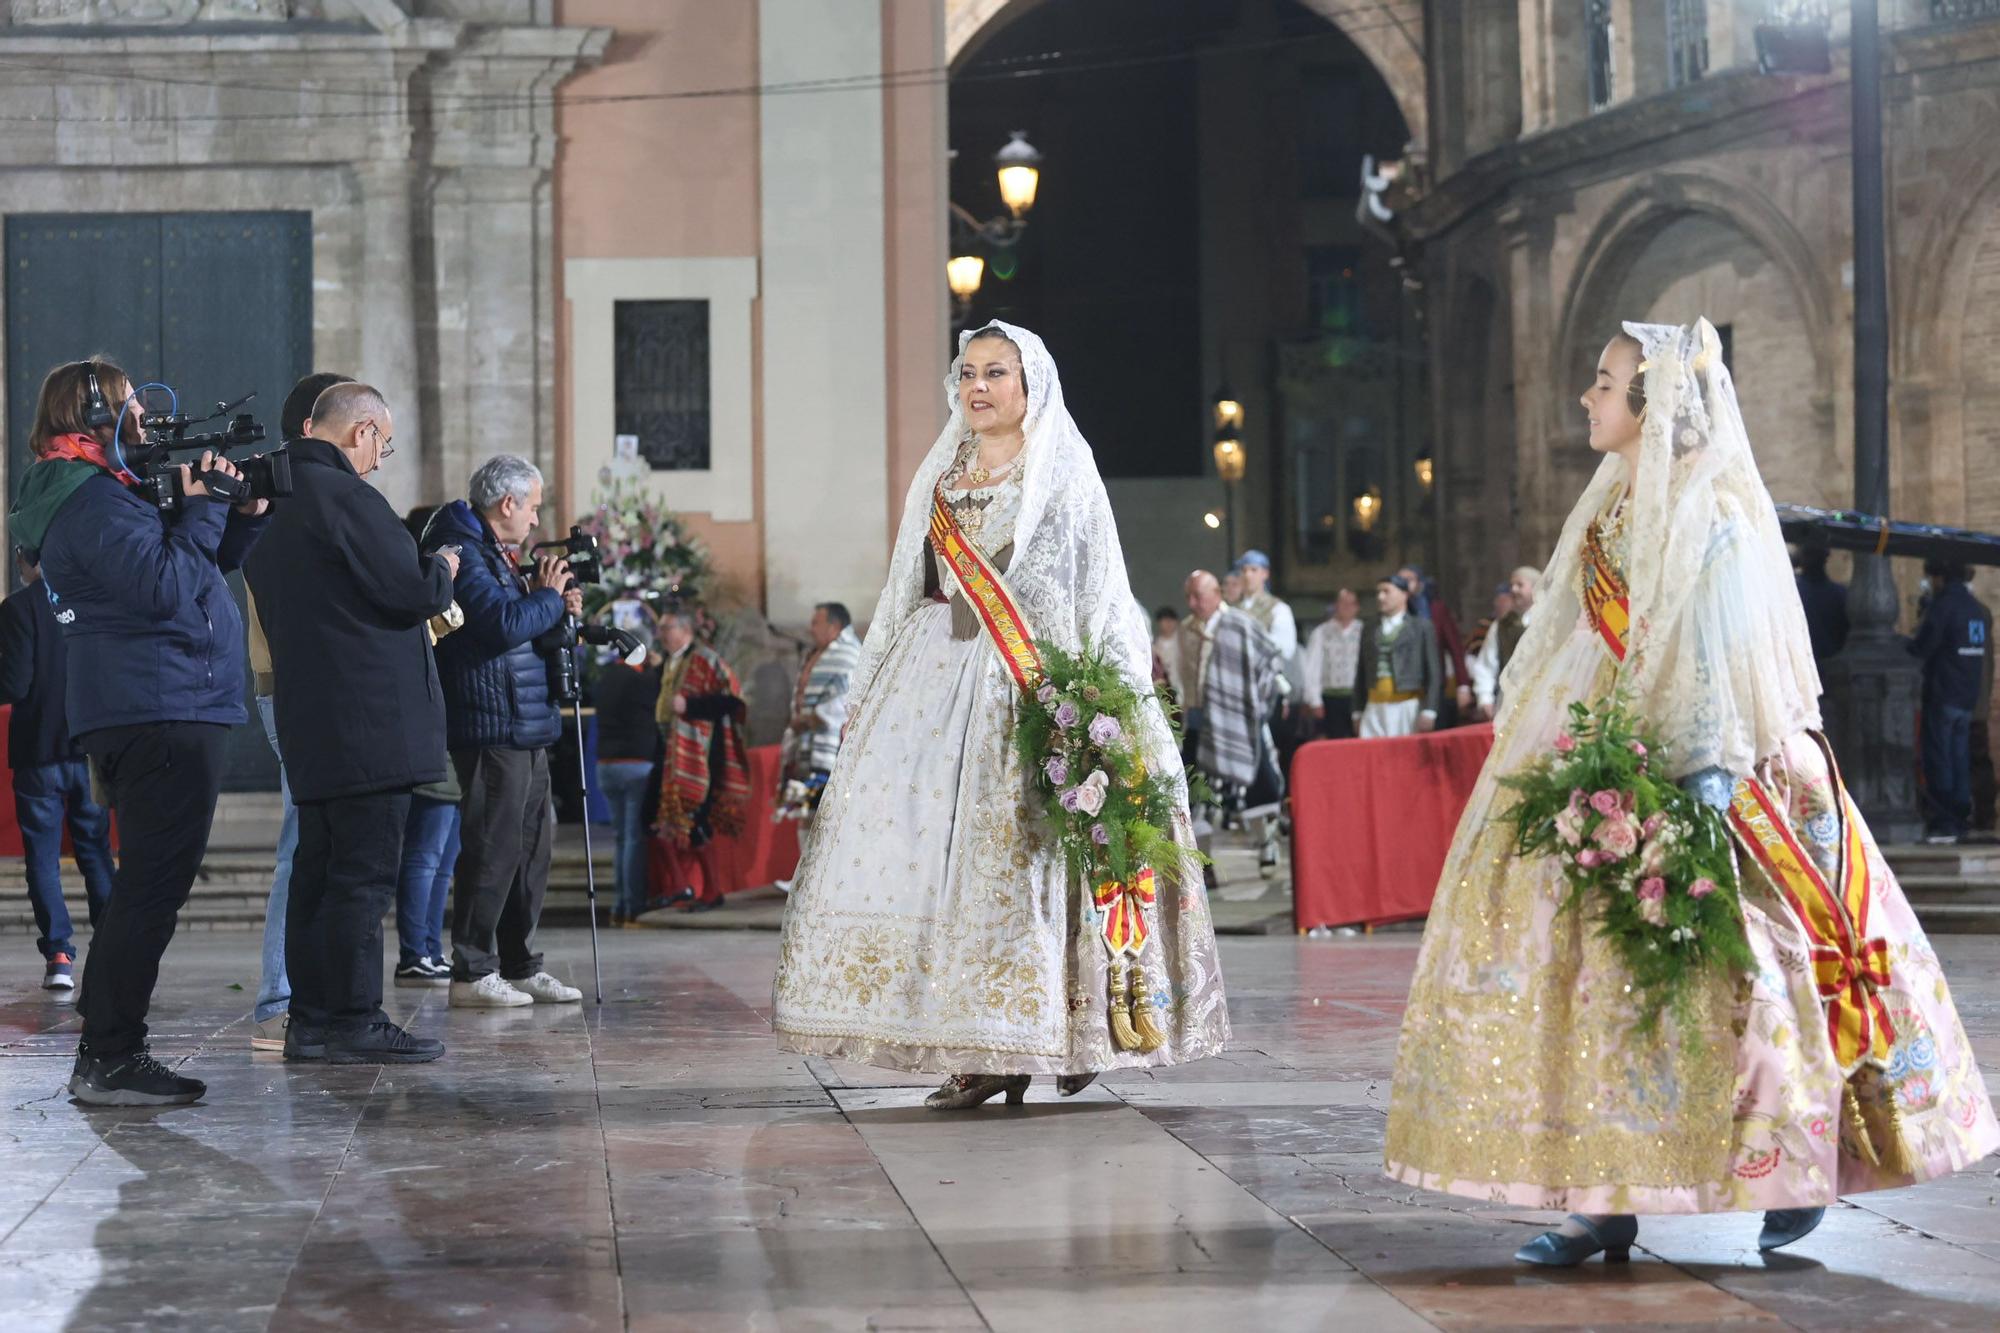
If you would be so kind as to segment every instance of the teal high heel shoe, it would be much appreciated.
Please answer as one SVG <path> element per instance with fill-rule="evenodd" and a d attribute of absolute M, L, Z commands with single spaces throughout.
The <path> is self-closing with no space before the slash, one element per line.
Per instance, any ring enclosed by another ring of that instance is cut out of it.
<path fill-rule="evenodd" d="M 1802 1239 L 1816 1229 L 1823 1219 L 1827 1209 L 1821 1208 L 1771 1210 L 1765 1213 L 1758 1245 L 1760 1252 L 1775 1251 Z"/>
<path fill-rule="evenodd" d="M 1543 1234 L 1519 1249 L 1513 1258 L 1519 1262 L 1558 1267 L 1577 1266 L 1600 1251 L 1604 1253 L 1606 1262 L 1627 1262 L 1637 1234 L 1637 1221 L 1634 1215 L 1614 1215 L 1599 1223 L 1578 1215 L 1572 1215 L 1570 1220 L 1585 1228 L 1585 1235 L 1567 1236 L 1554 1231 Z"/>

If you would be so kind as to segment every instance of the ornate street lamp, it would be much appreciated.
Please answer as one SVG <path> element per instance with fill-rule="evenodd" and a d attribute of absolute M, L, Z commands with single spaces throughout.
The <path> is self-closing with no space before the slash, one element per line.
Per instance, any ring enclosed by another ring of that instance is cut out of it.
<path fill-rule="evenodd" d="M 1224 389 L 1219 390 L 1213 402 L 1213 412 L 1216 428 L 1212 452 L 1217 474 L 1226 489 L 1227 541 L 1231 558 L 1237 553 L 1235 516 L 1237 487 L 1247 471 L 1247 454 L 1241 436 L 1245 413 L 1241 402 Z"/>
<path fill-rule="evenodd" d="M 1001 197 L 1017 222 L 1023 220 L 1036 201 L 1042 155 L 1026 140 L 1026 131 L 1011 131 L 1010 141 L 994 154 Z"/>
<path fill-rule="evenodd" d="M 954 323 L 964 324 L 969 315 L 971 301 L 982 285 L 986 261 L 982 256 L 975 254 L 962 254 L 952 257 L 947 264 L 948 284 L 954 300 Z"/>
<path fill-rule="evenodd" d="M 1009 214 L 984 220 L 953 200 L 948 207 L 964 242 L 947 265 L 947 276 L 955 301 L 955 319 L 962 324 L 969 316 L 971 299 L 982 283 L 986 264 L 979 251 L 1007 250 L 1017 245 L 1026 228 L 1026 217 L 1037 199 L 1042 155 L 1027 140 L 1025 131 L 1015 131 L 994 158 L 1000 195 Z M 996 269 L 1001 276 L 1012 276 L 1011 262 Z"/>

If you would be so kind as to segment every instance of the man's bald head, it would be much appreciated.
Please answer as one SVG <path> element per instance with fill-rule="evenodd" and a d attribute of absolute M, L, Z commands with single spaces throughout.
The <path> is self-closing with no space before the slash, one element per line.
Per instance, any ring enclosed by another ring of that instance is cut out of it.
<path fill-rule="evenodd" d="M 388 406 L 382 394 L 372 386 L 357 382 L 347 381 L 328 386 L 314 402 L 310 415 L 312 437 L 336 444 L 343 443 L 354 426 L 369 420 L 381 421 L 387 416 Z"/>
<path fill-rule="evenodd" d="M 1192 572 L 1186 581 L 1185 590 L 1188 607 L 1196 618 L 1204 621 L 1213 615 L 1222 602 L 1221 581 L 1211 572 L 1199 569 Z"/>

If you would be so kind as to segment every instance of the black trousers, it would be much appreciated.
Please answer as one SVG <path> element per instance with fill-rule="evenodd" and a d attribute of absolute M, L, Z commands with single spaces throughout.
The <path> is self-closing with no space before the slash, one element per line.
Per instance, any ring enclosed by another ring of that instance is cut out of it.
<path fill-rule="evenodd" d="M 501 749 L 453 751 L 452 758 L 463 793 L 461 804 L 461 849 L 455 869 L 452 936 L 454 980 L 470 981 L 498 970 L 507 981 L 528 978 L 542 970 L 542 955 L 532 947 L 544 900 L 553 847 L 554 825 L 548 752 Z"/>
<path fill-rule="evenodd" d="M 1325 715 L 1319 721 L 1319 734 L 1321 739 L 1349 739 L 1355 736 L 1353 712 L 1353 696 L 1349 693 L 1340 694 L 1328 693 L 1322 695 L 1321 700 Z"/>
<path fill-rule="evenodd" d="M 107 728 L 84 734 L 80 742 L 100 775 L 116 818 L 121 848 L 111 896 L 97 924 L 86 959 L 81 999 L 82 1041 L 94 1056 L 115 1059 L 147 1044 L 147 1016 L 161 961 L 204 857 L 220 787 L 227 727 L 217 724 L 175 722 Z"/>
<path fill-rule="evenodd" d="M 286 967 L 291 989 L 290 1011 L 294 1025 L 327 1032 L 354 1033 L 383 1016 L 383 918 L 395 901 L 411 793 L 403 790 L 298 803 L 299 839 L 293 863 L 285 925 Z"/>

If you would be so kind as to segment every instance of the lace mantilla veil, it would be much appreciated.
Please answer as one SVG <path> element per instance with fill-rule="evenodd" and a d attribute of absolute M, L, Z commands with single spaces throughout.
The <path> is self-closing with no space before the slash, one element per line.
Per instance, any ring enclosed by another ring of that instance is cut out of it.
<path fill-rule="evenodd" d="M 1622 329 L 1641 345 L 1646 399 L 1637 477 L 1625 516 L 1632 629 L 1620 680 L 1643 718 L 1667 740 L 1675 777 L 1714 767 L 1742 776 L 1798 732 L 1818 728 L 1820 683 L 1789 557 L 1770 496 L 1759 475 L 1715 328 L 1705 317 L 1686 327 L 1626 322 Z M 1501 736 L 1525 732 L 1544 745 L 1561 722 L 1542 716 L 1551 703 L 1548 676 L 1559 650 L 1583 616 L 1580 569 L 1585 532 L 1592 520 L 1610 513 L 1627 484 L 1623 459 L 1607 455 L 1566 522 L 1541 585 L 1534 618 L 1502 679 Z"/>
<path fill-rule="evenodd" d="M 893 683 L 876 679 L 882 659 L 924 597 L 923 568 L 934 492 L 972 436 L 963 419 L 956 385 L 971 337 L 989 327 L 1004 333 L 1019 349 L 1027 391 L 1021 508 L 1014 532 L 1014 553 L 1005 572 L 1035 635 L 1073 652 L 1087 645 L 1100 649 L 1145 694 L 1151 694 L 1150 625 L 1136 614 L 1125 561 L 1109 502 L 1089 445 L 1067 411 L 1054 362 L 1042 340 L 1029 330 L 997 321 L 959 334 L 958 351 L 944 384 L 951 415 L 911 482 L 886 581 L 853 676 L 852 711 L 868 708 L 875 688 L 893 688 Z M 1181 761 L 1163 711 L 1155 702 L 1145 709 L 1148 766 L 1157 772 L 1182 773 Z"/>

